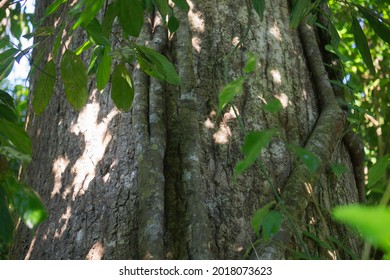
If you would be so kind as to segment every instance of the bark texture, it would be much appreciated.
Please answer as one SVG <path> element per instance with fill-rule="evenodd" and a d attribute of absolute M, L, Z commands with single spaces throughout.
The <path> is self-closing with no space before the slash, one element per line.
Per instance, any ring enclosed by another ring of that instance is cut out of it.
<path fill-rule="evenodd" d="M 312 257 L 333 258 L 350 258 L 339 246 L 327 250 L 301 232 L 308 231 L 327 241 L 332 236 L 354 253 L 359 253 L 360 242 L 344 228 L 331 222 L 329 212 L 334 206 L 359 201 L 351 158 L 343 141 L 344 116 L 336 103 L 323 66 L 313 29 L 291 30 L 289 26 L 290 8 L 288 0 L 267 1 L 264 19 L 261 23 L 253 11 L 250 17 L 244 1 L 200 1 L 189 1 L 191 8 L 188 15 L 176 10 L 181 28 L 170 38 L 156 15 L 151 15 L 137 41 L 163 53 L 174 63 L 183 83 L 178 87 L 168 85 L 147 76 L 134 65 L 128 69 L 133 72 L 136 92 L 131 112 L 118 112 L 110 98 L 110 83 L 102 94 L 98 92 L 92 76 L 89 84 L 90 96 L 87 106 L 76 113 L 66 101 L 61 82 L 57 82 L 55 94 L 44 114 L 36 116 L 30 108 L 27 129 L 33 140 L 33 160 L 26 172 L 26 179 L 41 195 L 49 212 L 49 219 L 38 228 L 32 237 L 24 227 L 19 229 L 13 252 L 13 258 L 38 259 L 241 259 L 249 248 L 252 258 L 298 258 L 302 252 Z M 241 75 L 248 50 L 259 55 L 257 70 L 245 83 L 245 91 L 233 103 L 247 131 L 274 128 L 278 133 L 261 155 L 261 164 L 256 164 L 235 181 L 232 176 L 235 165 L 242 157 L 243 136 L 232 108 L 228 106 L 222 114 L 218 114 L 218 94 L 227 79 L 231 81 Z M 280 193 L 284 202 L 277 207 L 288 210 L 290 217 L 283 223 L 281 232 L 269 242 L 258 241 L 250 226 L 251 217 L 256 210 L 275 199 L 275 191 Z M 288 143 L 308 148 L 320 158 L 321 166 L 315 176 L 308 176 L 308 171 L 287 148 Z M 85 33 L 77 32 L 70 36 L 64 33 L 63 41 L 73 50 L 86 39 Z M 261 107 L 272 98 L 278 98 L 284 108 L 277 114 L 268 113 Z M 342 163 L 349 170 L 337 178 L 330 170 L 331 163 Z M 224 57 L 240 42 L 238 49 L 229 57 L 227 77 L 224 73 Z M 48 1 L 37 0 L 36 15 L 41 16 Z M 51 57 L 49 43 L 43 59 Z M 113 38 L 115 48 L 122 43 Z M 34 77 L 30 86 L 34 96 Z M 87 65 L 87 55 L 81 55 Z"/>

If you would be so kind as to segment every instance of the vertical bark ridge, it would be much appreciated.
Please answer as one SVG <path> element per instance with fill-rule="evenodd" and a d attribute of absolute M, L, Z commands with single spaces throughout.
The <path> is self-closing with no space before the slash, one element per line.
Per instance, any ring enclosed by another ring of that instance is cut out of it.
<path fill-rule="evenodd" d="M 138 97 L 142 103 L 143 107 L 142 113 L 144 126 L 140 132 L 140 135 L 144 135 L 138 144 L 142 147 L 142 151 L 138 151 L 139 193 L 139 250 L 140 258 L 147 259 L 164 259 L 164 218 L 165 214 L 164 209 L 164 195 L 165 189 L 164 164 L 164 160 L 166 145 L 165 110 L 164 91 L 162 82 L 154 78 L 149 78 L 149 88 L 140 93 L 148 96 Z M 161 52 L 166 45 L 167 32 L 161 23 L 161 19 L 158 15 L 154 15 L 154 22 L 152 40 L 148 42 L 148 46 L 157 51 Z"/>
<path fill-rule="evenodd" d="M 210 230 L 206 209 L 203 200 L 205 196 L 205 186 L 202 181 L 200 167 L 200 130 L 198 120 L 198 105 L 196 85 L 192 53 L 192 38 L 187 16 L 182 12 L 178 12 L 178 14 L 181 25 L 177 33 L 176 49 L 178 54 L 177 59 L 177 63 L 181 80 L 180 90 L 179 113 L 180 143 L 180 155 L 182 170 L 182 184 L 187 198 L 186 205 L 186 214 L 189 218 L 188 230 L 189 237 L 188 248 L 189 258 L 194 259 L 208 259 L 211 257 L 210 250 Z"/>

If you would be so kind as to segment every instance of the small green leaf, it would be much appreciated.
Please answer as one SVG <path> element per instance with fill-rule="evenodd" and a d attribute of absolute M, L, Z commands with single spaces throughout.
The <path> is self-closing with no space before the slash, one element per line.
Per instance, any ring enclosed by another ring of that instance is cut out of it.
<path fill-rule="evenodd" d="M 10 146 L 0 146 L 0 154 L 4 155 L 7 158 L 13 160 L 25 162 L 30 162 L 31 160 L 31 155 L 22 153 L 18 151 L 14 148 Z"/>
<path fill-rule="evenodd" d="M 257 60 L 258 56 L 255 54 L 250 52 L 248 53 L 247 54 L 247 60 L 246 64 L 244 68 L 244 73 L 249 73 L 253 72 L 256 68 Z"/>
<path fill-rule="evenodd" d="M 278 99 L 274 98 L 272 100 L 265 104 L 261 106 L 262 109 L 273 114 L 277 113 L 278 112 L 283 108 L 281 103 Z"/>
<path fill-rule="evenodd" d="M 3 118 L 13 123 L 17 123 L 18 119 L 18 117 L 14 108 L 8 106 L 0 103 L 0 118 Z"/>
<path fill-rule="evenodd" d="M 265 0 L 252 0 L 253 7 L 258 15 L 260 19 L 261 22 L 263 19 L 264 12 L 265 8 Z"/>
<path fill-rule="evenodd" d="M 340 37 L 338 32 L 336 28 L 332 22 L 330 20 L 329 22 L 328 30 L 331 40 L 331 45 L 332 45 L 334 49 L 338 49 L 338 46 L 340 42 Z"/>
<path fill-rule="evenodd" d="M 88 40 L 84 42 L 83 45 L 82 45 L 75 50 L 75 54 L 78 56 L 79 55 L 83 52 L 87 50 L 92 47 L 93 44 L 92 43 L 90 40 Z"/>
<path fill-rule="evenodd" d="M 108 37 L 109 39 L 109 36 L 112 30 L 112 26 L 115 19 L 118 13 L 117 9 L 118 7 L 115 2 L 111 3 L 110 3 L 107 8 L 102 22 L 102 28 L 104 35 Z"/>
<path fill-rule="evenodd" d="M 376 163 L 372 166 L 371 167 L 368 172 L 368 182 L 367 187 L 371 187 L 375 185 L 381 178 L 384 178 L 387 169 L 389 165 L 390 155 L 386 156 L 378 159 Z"/>
<path fill-rule="evenodd" d="M 97 84 L 97 88 L 100 90 L 104 89 L 104 88 L 107 83 L 109 79 L 111 70 L 112 58 L 110 54 L 110 48 L 105 46 L 103 56 L 98 66 L 96 76 Z"/>
<path fill-rule="evenodd" d="M 11 72 L 15 61 L 15 57 L 19 51 L 20 50 L 18 50 L 14 48 L 11 48 L 5 51 L 0 54 L 0 81 L 1 81 L 8 76 Z"/>
<path fill-rule="evenodd" d="M 6 92 L 2 90 L 0 90 L 0 103 L 4 104 L 10 107 L 14 108 L 14 100 L 11 95 L 10 95 Z"/>
<path fill-rule="evenodd" d="M 261 229 L 261 225 L 262 225 L 265 218 L 270 211 L 272 207 L 276 205 L 275 201 L 272 201 L 256 211 L 252 217 L 251 222 L 252 228 L 258 237 L 259 235 Z"/>
<path fill-rule="evenodd" d="M 33 38 L 34 37 L 40 37 L 49 36 L 53 34 L 54 32 L 54 27 L 48 26 L 40 26 L 42 27 L 37 27 L 33 32 L 23 35 L 24 38 L 29 39 Z"/>
<path fill-rule="evenodd" d="M 357 49 L 358 49 L 362 56 L 363 60 L 368 68 L 371 74 L 374 75 L 375 73 L 375 67 L 374 67 L 367 39 L 361 27 L 359 21 L 355 18 L 357 17 L 352 17 L 352 30 L 354 37 Z"/>
<path fill-rule="evenodd" d="M 45 16 L 48 16 L 56 12 L 61 5 L 66 2 L 68 1 L 66 0 L 57 0 L 55 1 L 46 8 L 45 12 Z"/>
<path fill-rule="evenodd" d="M 61 77 L 65 87 L 65 93 L 67 98 L 69 102 L 76 111 L 79 111 L 86 103 L 88 99 L 89 92 L 88 91 L 88 79 L 86 70 L 82 61 L 76 54 L 69 50 L 66 50 L 62 58 L 60 66 Z"/>
<path fill-rule="evenodd" d="M 179 23 L 180 24 L 177 18 L 173 16 L 170 16 L 168 22 L 168 28 L 171 33 L 173 33 L 177 31 L 179 27 Z"/>
<path fill-rule="evenodd" d="M 131 36 L 138 37 L 143 26 L 144 20 L 144 10 L 143 3 L 138 0 L 117 0 L 117 8 L 118 12 L 119 22 L 124 31 Z"/>
<path fill-rule="evenodd" d="M 270 211 L 265 217 L 262 223 L 262 235 L 265 241 L 268 241 L 272 236 L 278 232 L 279 232 L 282 221 L 282 216 L 279 212 L 275 211 Z"/>
<path fill-rule="evenodd" d="M 59 28 L 58 32 L 57 32 L 55 41 L 53 46 L 53 50 L 52 53 L 54 58 L 56 58 L 58 54 L 61 42 L 63 32 L 65 25 L 66 24 L 62 24 Z"/>
<path fill-rule="evenodd" d="M 104 47 L 100 46 L 96 46 L 92 52 L 90 60 L 89 68 L 88 66 L 87 73 L 88 75 L 92 75 L 96 73 L 99 65 L 102 59 L 104 52 Z"/>
<path fill-rule="evenodd" d="M 229 83 L 223 88 L 219 94 L 219 101 L 218 112 L 220 113 L 226 105 L 230 103 L 233 99 L 236 96 L 242 93 L 243 91 L 243 86 L 245 79 L 245 77 L 239 77 L 239 78 Z"/>
<path fill-rule="evenodd" d="M 324 241 L 320 239 L 315 235 L 313 233 L 306 231 L 301 232 L 306 236 L 313 240 L 314 241 L 323 248 L 328 250 L 332 250 L 333 252 L 334 248 L 331 245 Z"/>
<path fill-rule="evenodd" d="M 292 12 L 290 18 L 290 27 L 294 29 L 296 29 L 299 25 L 304 17 L 307 15 L 310 10 L 311 5 L 311 1 L 309 0 L 295 0 L 294 4 L 293 5 Z"/>
<path fill-rule="evenodd" d="M 186 0 L 173 0 L 173 1 L 177 7 L 187 13 L 188 13 L 190 7 L 189 6 Z"/>
<path fill-rule="evenodd" d="M 6 193 L 13 205 L 16 211 L 26 225 L 31 229 L 35 228 L 42 222 L 47 218 L 47 212 L 41 200 L 37 194 L 28 186 L 22 183 L 17 180 L 12 176 L 8 176 L 5 183 Z"/>
<path fill-rule="evenodd" d="M 109 40 L 105 35 L 103 31 L 102 27 L 99 22 L 96 18 L 95 18 L 91 20 L 91 21 L 88 25 L 83 27 L 86 32 L 87 32 L 91 39 L 95 44 L 107 46 L 111 46 L 111 42 Z"/>
<path fill-rule="evenodd" d="M 174 85 L 180 85 L 180 78 L 177 73 L 174 67 L 171 63 L 166 57 L 159 53 L 149 48 L 142 46 L 136 46 L 137 54 L 137 58 L 141 68 L 145 73 L 156 78 L 167 82 Z"/>
<path fill-rule="evenodd" d="M 75 29 L 79 26 L 82 25 L 87 26 L 95 17 L 104 3 L 106 1 L 104 0 L 80 0 L 77 4 L 74 9 L 78 9 L 82 6 L 84 7 L 81 13 L 78 17 L 72 28 Z"/>
<path fill-rule="evenodd" d="M 17 149 L 19 151 L 25 154 L 31 155 L 32 151 L 32 146 L 31 141 L 29 137 L 22 127 L 5 119 L 0 118 L 0 133 L 4 134 L 13 144 Z"/>
<path fill-rule="evenodd" d="M 52 59 L 45 64 L 42 72 L 39 73 L 34 91 L 33 100 L 32 104 L 35 112 L 38 116 L 44 111 L 50 100 L 52 96 L 54 90 L 56 73 L 55 70 L 55 64 Z"/>
<path fill-rule="evenodd" d="M 269 130 L 259 131 L 252 132 L 247 134 L 242 148 L 242 151 L 244 155 L 244 159 L 238 162 L 235 167 L 233 177 L 235 178 L 245 170 L 249 168 L 256 160 L 263 148 L 267 146 L 272 138 L 276 134 L 274 129 Z"/>
<path fill-rule="evenodd" d="M 112 75 L 112 79 L 111 81 L 112 85 L 111 90 L 111 96 L 117 108 L 123 111 L 128 111 L 130 108 L 133 100 L 134 94 L 134 89 L 133 80 L 129 73 L 129 72 L 125 65 L 121 63 L 117 65 Z"/>
<path fill-rule="evenodd" d="M 301 147 L 294 145 L 288 145 L 288 146 L 299 158 L 301 162 L 305 165 L 312 175 L 313 175 L 320 165 L 320 162 L 316 155 L 309 151 Z"/>
<path fill-rule="evenodd" d="M 341 164 L 333 164 L 332 166 L 331 164 L 331 169 L 334 174 L 338 177 L 339 177 L 348 170 L 345 165 Z"/>
<path fill-rule="evenodd" d="M 153 1 L 155 5 L 158 9 L 159 12 L 163 18 L 164 21 L 165 19 L 165 17 L 169 14 L 171 9 L 169 5 L 167 0 L 155 0 Z"/>
<path fill-rule="evenodd" d="M 367 19 L 370 25 L 374 30 L 377 35 L 385 41 L 390 44 L 390 27 L 386 25 L 385 24 L 383 20 L 379 18 L 378 14 L 371 10 L 357 4 L 355 4 L 364 17 L 365 18 Z"/>
<path fill-rule="evenodd" d="M 375 206 L 347 205 L 349 206 L 340 206 L 333 209 L 333 217 L 338 221 L 347 225 L 360 232 L 365 239 L 366 240 L 374 245 L 379 246 L 383 250 L 388 253 L 390 252 L 390 209 L 385 207 Z"/>

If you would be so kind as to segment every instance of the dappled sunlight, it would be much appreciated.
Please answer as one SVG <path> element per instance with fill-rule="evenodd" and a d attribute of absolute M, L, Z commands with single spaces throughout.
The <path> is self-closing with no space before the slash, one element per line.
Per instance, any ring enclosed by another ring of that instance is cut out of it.
<path fill-rule="evenodd" d="M 77 121 L 71 126 L 70 131 L 77 136 L 81 134 L 84 136 L 85 146 L 84 152 L 75 163 L 70 172 L 75 175 L 72 185 L 67 187 L 63 195 L 66 196 L 73 191 L 72 196 L 73 201 L 78 195 L 83 195 L 88 188 L 89 184 L 96 176 L 95 171 L 97 163 L 103 158 L 105 150 L 111 140 L 112 136 L 107 129 L 110 122 L 117 113 L 118 115 L 118 110 L 114 108 L 98 125 L 97 123 L 99 108 L 99 104 L 95 102 L 96 103 L 87 104 L 79 114 Z"/>
<path fill-rule="evenodd" d="M 269 28 L 269 32 L 277 41 L 281 42 L 282 40 L 281 34 L 280 30 L 276 24 L 273 25 L 273 26 Z"/>
<path fill-rule="evenodd" d="M 52 171 L 52 172 L 54 176 L 54 185 L 53 189 L 51 193 L 51 198 L 53 198 L 56 194 L 60 194 L 61 189 L 62 185 L 62 175 L 65 171 L 70 161 L 67 157 L 60 156 L 60 157 L 55 160 L 53 164 Z"/>
<path fill-rule="evenodd" d="M 103 258 L 105 251 L 104 245 L 100 242 L 98 241 L 92 246 L 88 253 L 86 257 L 87 260 L 100 260 Z"/>
<path fill-rule="evenodd" d="M 195 12 L 194 5 L 195 4 L 191 1 L 187 1 L 190 7 L 190 9 L 188 13 L 188 17 L 190 25 L 191 25 L 191 29 L 195 31 L 195 32 L 202 33 L 205 31 L 205 24 L 203 19 L 202 18 L 202 13 L 200 12 Z M 201 50 L 201 45 L 202 41 L 198 36 L 194 35 L 192 38 L 192 47 L 199 53 Z"/>
<path fill-rule="evenodd" d="M 275 94 L 275 98 L 279 100 L 284 110 L 285 109 L 288 107 L 289 103 L 289 98 L 286 94 L 282 93 L 278 94 Z"/>
<path fill-rule="evenodd" d="M 281 75 L 279 71 L 280 70 L 275 69 L 271 69 L 273 70 L 270 70 L 271 76 L 272 74 L 273 82 L 276 84 L 280 85 L 282 84 Z"/>
<path fill-rule="evenodd" d="M 34 248 L 37 237 L 36 235 L 35 235 L 32 240 L 29 247 L 28 251 L 24 259 L 27 260 L 29 260 L 31 256 L 31 254 Z"/>
<path fill-rule="evenodd" d="M 194 6 L 195 6 L 193 2 L 189 0 L 190 1 L 187 1 L 190 7 L 190 9 L 188 13 L 188 17 L 192 28 L 199 32 L 204 32 L 205 30 L 205 24 L 203 18 L 202 20 L 202 15 L 204 15 L 200 12 L 194 12 Z"/>
<path fill-rule="evenodd" d="M 56 229 L 55 231 L 54 238 L 61 238 L 64 233 L 66 230 L 70 219 L 72 215 L 72 208 L 68 205 L 65 213 L 61 215 L 61 217 L 59 221 L 58 222 L 59 225 L 63 224 L 62 225 L 60 230 Z"/>
<path fill-rule="evenodd" d="M 236 112 L 239 116 L 239 110 L 235 107 L 230 107 L 230 109 L 228 112 L 224 113 L 222 121 L 220 122 L 218 131 L 213 135 L 213 139 L 216 144 L 227 144 L 232 135 L 232 133 L 231 129 L 228 124 L 228 121 L 236 119 Z M 209 118 L 205 121 L 205 126 L 208 125 L 214 127 L 214 125 Z"/>

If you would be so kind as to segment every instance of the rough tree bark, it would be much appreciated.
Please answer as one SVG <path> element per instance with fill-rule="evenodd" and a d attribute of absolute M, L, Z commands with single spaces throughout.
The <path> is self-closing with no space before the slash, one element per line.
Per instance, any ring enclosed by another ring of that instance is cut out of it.
<path fill-rule="evenodd" d="M 75 112 L 66 100 L 61 83 L 57 82 L 55 95 L 44 113 L 38 118 L 29 107 L 27 129 L 33 140 L 33 160 L 26 172 L 26 179 L 42 197 L 49 212 L 49 219 L 38 228 L 33 236 L 21 225 L 13 251 L 13 258 L 36 259 L 240 259 L 252 247 L 252 258 L 294 258 L 294 251 L 324 258 L 349 258 L 345 250 L 327 250 L 313 240 L 302 235 L 302 231 L 308 231 L 325 240 L 332 235 L 353 252 L 358 254 L 361 244 L 350 232 L 330 220 L 329 210 L 336 205 L 357 202 L 358 196 L 352 161 L 346 144 L 342 141 L 345 117 L 337 105 L 322 62 L 314 31 L 306 25 L 295 31 L 289 28 L 290 6 L 287 0 L 266 1 L 266 9 L 262 23 L 254 13 L 248 20 L 248 10 L 244 1 L 189 1 L 191 9 L 188 15 L 177 11 L 181 27 L 171 39 L 154 14 L 144 28 L 138 42 L 160 51 L 174 63 L 183 83 L 178 87 L 168 85 L 147 76 L 136 67 L 131 68 L 134 77 L 136 93 L 131 111 L 126 113 L 117 110 L 109 97 L 110 84 L 101 95 L 92 76 L 89 83 L 90 93 L 88 104 L 79 112 Z M 249 34 L 229 60 L 228 81 L 241 75 L 247 50 L 259 55 L 257 70 L 245 84 L 245 91 L 234 103 L 247 131 L 275 128 L 277 135 L 261 155 L 262 166 L 257 163 L 235 181 L 232 177 L 234 166 L 242 157 L 241 148 L 243 137 L 234 113 L 228 107 L 222 115 L 217 114 L 219 89 L 225 84 L 223 58 L 245 34 L 249 19 Z M 254 212 L 275 198 L 272 185 L 276 187 L 284 202 L 280 209 L 287 209 L 291 216 L 282 225 L 282 231 L 270 241 L 253 247 L 256 237 L 251 229 L 250 220 Z M 287 143 L 305 147 L 320 158 L 321 166 L 318 173 L 312 179 L 306 169 L 287 148 Z M 63 40 L 71 50 L 80 45 L 87 35 L 77 31 L 70 38 L 65 32 Z M 272 97 L 279 99 L 284 109 L 273 115 L 260 108 Z M 349 170 L 337 178 L 330 170 L 330 163 L 344 164 Z M 36 0 L 36 16 L 41 17 L 48 1 Z M 34 76 L 31 80 L 31 96 L 34 96 Z M 49 45 L 43 58 L 51 57 Z M 47 24 L 56 24 L 54 16 Z M 81 54 L 87 65 L 87 55 Z"/>

